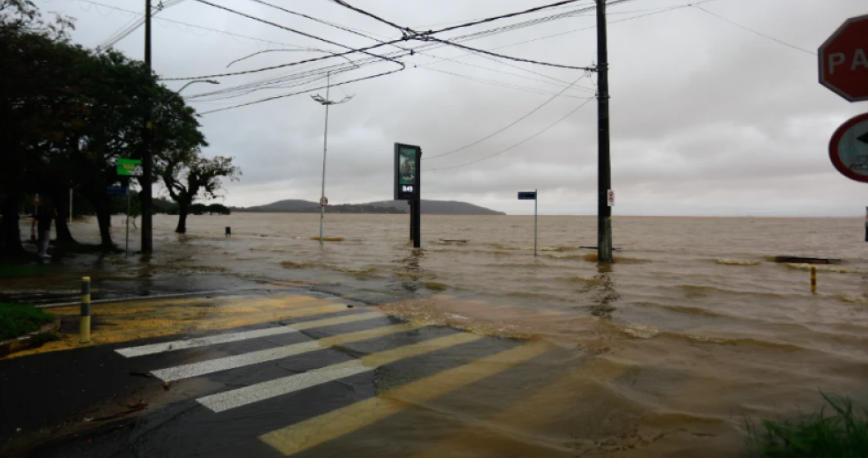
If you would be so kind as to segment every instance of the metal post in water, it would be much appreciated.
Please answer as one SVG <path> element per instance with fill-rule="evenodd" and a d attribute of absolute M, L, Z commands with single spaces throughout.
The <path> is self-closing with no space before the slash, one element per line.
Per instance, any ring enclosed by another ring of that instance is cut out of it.
<path fill-rule="evenodd" d="M 537 230 L 538 226 L 537 222 L 538 218 L 538 191 L 539 190 L 535 189 L 534 194 L 535 208 L 534 231 L 534 256 L 537 257 Z"/>
<path fill-rule="evenodd" d="M 330 103 L 325 103 L 325 117 L 324 140 L 323 163 L 322 179 L 321 198 L 321 209 L 320 232 L 320 244 L 323 245 L 323 232 L 325 205 L 324 207 L 322 203 L 325 197 L 324 190 L 325 184 L 326 166 L 327 144 L 328 120 L 329 108 L 329 104 Z M 330 90 L 330 73 L 327 73 L 327 87 L 326 102 L 328 101 Z"/>
<path fill-rule="evenodd" d="M 811 291 L 812 293 L 816 293 L 817 287 L 817 283 L 816 266 L 812 266 L 811 269 Z"/>
<path fill-rule="evenodd" d="M 81 289 L 82 293 L 81 300 L 80 327 L 80 344 L 87 344 L 91 342 L 90 336 L 91 316 L 90 303 L 91 305 L 91 298 L 90 277 L 82 277 Z"/>
<path fill-rule="evenodd" d="M 126 229 L 125 252 L 125 257 L 128 257 L 129 245 L 129 230 L 130 208 L 130 195 L 129 188 L 127 188 L 127 206 L 126 225 Z"/>

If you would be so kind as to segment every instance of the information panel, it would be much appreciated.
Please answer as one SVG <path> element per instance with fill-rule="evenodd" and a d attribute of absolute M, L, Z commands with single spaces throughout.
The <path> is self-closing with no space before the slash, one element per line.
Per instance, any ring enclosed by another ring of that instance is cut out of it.
<path fill-rule="evenodd" d="M 395 143 L 395 161 L 394 200 L 418 200 L 420 197 L 421 177 L 421 148 L 417 146 Z"/>

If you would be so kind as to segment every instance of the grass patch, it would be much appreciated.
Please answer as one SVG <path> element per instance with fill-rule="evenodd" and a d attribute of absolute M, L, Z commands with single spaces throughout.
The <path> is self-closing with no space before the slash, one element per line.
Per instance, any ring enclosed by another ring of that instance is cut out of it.
<path fill-rule="evenodd" d="M 747 425 L 756 456 L 764 458 L 800 458 L 804 457 L 847 458 L 865 457 L 868 452 L 868 411 L 854 412 L 852 401 L 848 398 L 840 398 L 821 393 L 826 403 L 819 411 L 797 420 L 778 422 L 763 419 L 760 426 L 748 421 Z M 831 411 L 827 413 L 827 407 L 831 407 Z"/>
<path fill-rule="evenodd" d="M 51 322 L 54 318 L 52 315 L 32 306 L 26 305 L 0 303 L 0 340 L 4 340 L 20 336 L 24 334 L 38 330 L 44 324 Z"/>
<path fill-rule="evenodd" d="M 20 265 L 16 264 L 2 264 L 0 267 L 0 278 L 17 278 L 42 275 L 47 272 L 47 268 L 41 265 L 25 264 Z"/>

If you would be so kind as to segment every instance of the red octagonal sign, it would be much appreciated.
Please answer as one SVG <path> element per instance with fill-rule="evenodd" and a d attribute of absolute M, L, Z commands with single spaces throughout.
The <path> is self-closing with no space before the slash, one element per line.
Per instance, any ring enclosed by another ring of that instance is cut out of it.
<path fill-rule="evenodd" d="M 851 102 L 868 101 L 868 15 L 848 19 L 819 49 L 819 75 L 820 83 Z"/>

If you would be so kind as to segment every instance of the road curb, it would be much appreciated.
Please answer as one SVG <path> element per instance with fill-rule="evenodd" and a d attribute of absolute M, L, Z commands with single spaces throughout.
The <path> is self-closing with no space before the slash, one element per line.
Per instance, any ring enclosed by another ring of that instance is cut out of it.
<path fill-rule="evenodd" d="M 43 343 L 36 337 L 40 334 L 48 332 L 59 332 L 61 328 L 61 318 L 55 318 L 52 322 L 44 325 L 38 330 L 16 338 L 0 341 L 0 358 L 7 356 L 10 354 L 37 346 Z"/>

